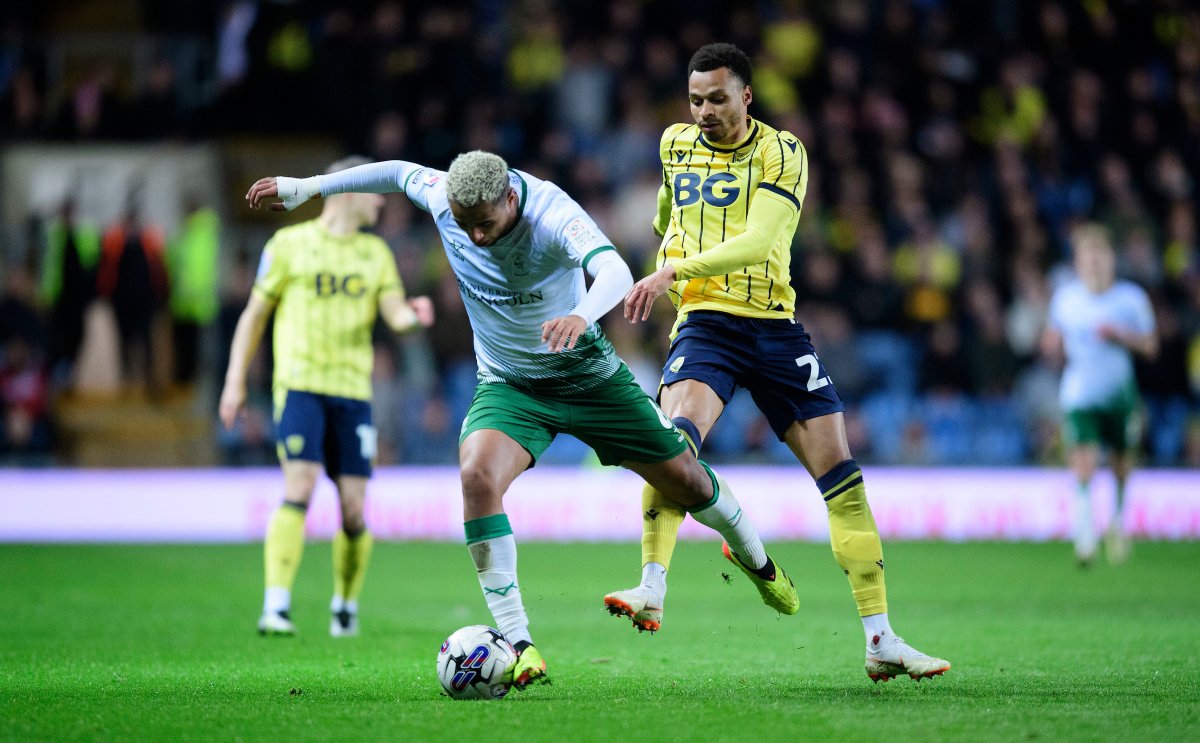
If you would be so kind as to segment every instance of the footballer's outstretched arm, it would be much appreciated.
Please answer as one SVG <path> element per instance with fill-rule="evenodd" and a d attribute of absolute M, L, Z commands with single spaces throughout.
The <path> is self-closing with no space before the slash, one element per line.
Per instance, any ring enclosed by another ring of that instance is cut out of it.
<path fill-rule="evenodd" d="M 329 174 L 298 178 L 283 176 L 264 178 L 253 183 L 246 196 L 251 207 L 257 209 L 265 207 L 275 211 L 291 210 L 311 199 L 341 193 L 390 193 L 404 191 L 406 182 L 411 174 L 422 167 L 418 164 L 399 160 L 393 160 L 366 164 Z"/>

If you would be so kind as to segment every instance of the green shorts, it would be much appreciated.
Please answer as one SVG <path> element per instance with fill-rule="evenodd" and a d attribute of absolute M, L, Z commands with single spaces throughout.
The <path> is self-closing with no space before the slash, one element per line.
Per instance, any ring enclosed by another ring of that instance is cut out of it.
<path fill-rule="evenodd" d="M 527 450 L 535 462 L 560 432 L 573 435 L 594 449 L 603 465 L 617 465 L 626 461 L 654 463 L 670 460 L 688 449 L 685 438 L 655 403 L 638 385 L 627 367 L 623 363 L 612 377 L 592 389 L 561 396 L 528 392 L 505 383 L 487 383 L 478 385 L 460 433 L 460 444 L 475 430 L 492 429 L 503 432 Z"/>
<path fill-rule="evenodd" d="M 1095 444 L 1116 452 L 1123 452 L 1137 447 L 1141 431 L 1139 416 L 1136 411 L 1136 395 L 1124 395 L 1107 406 L 1076 409 L 1066 411 L 1063 433 L 1065 443 L 1069 446 Z"/>

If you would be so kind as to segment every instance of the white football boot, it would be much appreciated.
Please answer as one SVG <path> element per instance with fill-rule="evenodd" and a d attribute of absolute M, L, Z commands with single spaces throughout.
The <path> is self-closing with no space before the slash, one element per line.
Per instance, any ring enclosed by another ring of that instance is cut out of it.
<path fill-rule="evenodd" d="M 610 593 L 604 597 L 604 606 L 609 613 L 615 616 L 625 616 L 630 618 L 635 628 L 640 632 L 647 631 L 654 633 L 660 629 L 663 616 L 663 598 L 654 594 L 647 588 L 640 585 L 634 588 Z"/>
<path fill-rule="evenodd" d="M 874 635 L 867 644 L 865 668 L 868 676 L 874 681 L 887 681 L 899 675 L 906 674 L 915 680 L 940 675 L 951 668 L 951 664 L 946 660 L 921 653 L 910 646 L 901 638 L 890 632 Z"/>
<path fill-rule="evenodd" d="M 259 634 L 265 636 L 295 636 L 296 628 L 290 619 L 287 610 L 278 612 L 265 612 L 261 615 L 257 625 Z"/>

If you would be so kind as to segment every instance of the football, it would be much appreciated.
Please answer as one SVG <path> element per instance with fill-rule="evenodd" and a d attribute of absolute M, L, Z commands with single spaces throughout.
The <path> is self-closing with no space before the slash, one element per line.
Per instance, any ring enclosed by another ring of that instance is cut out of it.
<path fill-rule="evenodd" d="M 506 669 L 516 661 L 518 654 L 502 633 L 491 627 L 483 625 L 471 625 L 460 629 L 451 634 L 442 645 L 437 658 L 437 674 L 442 686 L 447 694 L 454 699 L 500 699 L 509 692 L 510 684 L 503 680 Z"/>

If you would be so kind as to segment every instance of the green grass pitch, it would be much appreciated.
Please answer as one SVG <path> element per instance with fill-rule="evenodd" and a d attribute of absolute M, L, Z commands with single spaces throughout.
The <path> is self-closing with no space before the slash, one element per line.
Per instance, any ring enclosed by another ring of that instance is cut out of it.
<path fill-rule="evenodd" d="M 1179 741 L 1200 739 L 1200 543 L 1139 543 L 1129 564 L 1079 570 L 1067 545 L 898 543 L 885 546 L 892 625 L 915 646 L 950 659 L 955 666 L 946 676 L 917 683 L 903 677 L 874 686 L 862 671 L 864 639 L 844 579 L 824 544 L 782 544 L 772 550 L 797 582 L 803 604 L 799 615 L 781 618 L 762 605 L 750 584 L 723 561 L 716 542 L 681 544 L 672 573 L 663 632 L 645 636 L 600 609 L 603 593 L 635 583 L 639 559 L 637 545 L 521 544 L 520 575 L 535 639 L 547 658 L 552 682 L 496 702 L 456 702 L 442 696 L 434 671 L 438 645 L 454 628 L 491 621 L 462 544 L 378 543 L 363 599 L 361 638 L 328 638 L 329 546 L 310 543 L 302 564 L 293 614 L 302 634 L 295 638 L 260 638 L 254 631 L 261 595 L 260 547 L 254 546 L 0 546 L 0 740 L 622 740 L 1068 740 Z"/>

